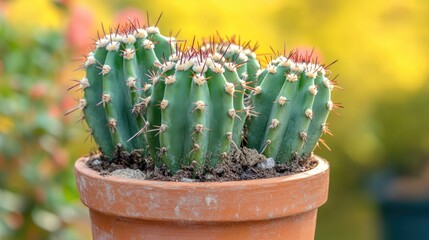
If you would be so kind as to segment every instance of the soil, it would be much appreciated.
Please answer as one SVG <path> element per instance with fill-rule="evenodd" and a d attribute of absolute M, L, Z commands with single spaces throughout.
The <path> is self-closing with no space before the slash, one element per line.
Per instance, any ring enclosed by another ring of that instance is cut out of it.
<path fill-rule="evenodd" d="M 215 182 L 234 181 L 258 179 L 277 177 L 307 171 L 317 166 L 317 160 L 312 157 L 307 159 L 295 158 L 285 164 L 275 164 L 273 168 L 264 168 L 262 167 L 266 161 L 266 157 L 260 154 L 256 150 L 245 148 L 236 149 L 228 156 L 218 166 L 213 168 L 207 167 L 205 169 L 197 171 L 193 166 L 184 167 L 172 176 L 164 165 L 159 166 L 155 166 L 154 162 L 149 158 L 144 157 L 140 151 L 135 151 L 130 154 L 117 149 L 111 161 L 102 155 L 92 155 L 88 162 L 88 166 L 102 175 L 112 175 L 137 179 L 185 182 Z"/>

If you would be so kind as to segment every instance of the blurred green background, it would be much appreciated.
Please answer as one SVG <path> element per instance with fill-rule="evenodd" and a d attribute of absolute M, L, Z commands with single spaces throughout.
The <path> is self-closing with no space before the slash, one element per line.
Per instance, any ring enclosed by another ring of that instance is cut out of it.
<path fill-rule="evenodd" d="M 377 196 L 371 193 L 374 178 L 380 173 L 389 172 L 390 176 L 398 176 L 416 185 L 422 170 L 429 167 L 429 30 L 429 2 L 424 0 L 382 0 L 360 1 L 322 0 L 264 0 L 217 1 L 165 0 L 150 1 L 142 0 L 96 0 L 89 2 L 82 0 L 0 0 L 0 239 L 91 239 L 87 211 L 80 202 L 75 188 L 72 167 L 74 160 L 95 148 L 95 144 L 88 139 L 84 124 L 77 122 L 79 113 L 64 117 L 64 113 L 75 106 L 81 93 L 65 90 L 74 84 L 69 80 L 83 77 L 83 71 L 75 71 L 84 55 L 88 53 L 102 23 L 106 26 L 126 21 L 128 16 L 146 21 L 146 12 L 150 13 L 149 20 L 154 23 L 162 11 L 164 15 L 158 25 L 165 36 L 180 31 L 179 39 L 208 36 L 218 31 L 223 35 L 240 35 L 242 39 L 260 42 L 259 54 L 269 57 L 271 47 L 282 51 L 285 42 L 288 48 L 314 49 L 321 60 L 327 63 L 339 60 L 331 69 L 333 76 L 339 74 L 338 80 L 342 89 L 335 89 L 333 101 L 346 106 L 330 116 L 330 127 L 335 136 L 324 137 L 332 151 L 321 148 L 316 152 L 331 162 L 331 179 L 329 202 L 319 210 L 316 240 L 330 239 L 366 240 L 381 239 L 382 226 Z M 426 190 L 419 197 L 429 195 L 429 183 L 420 189 Z M 388 184 L 380 186 L 383 191 L 391 188 Z"/>

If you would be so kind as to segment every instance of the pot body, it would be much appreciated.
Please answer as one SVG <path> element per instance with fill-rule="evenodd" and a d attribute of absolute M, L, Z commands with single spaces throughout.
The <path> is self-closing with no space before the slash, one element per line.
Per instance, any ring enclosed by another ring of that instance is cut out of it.
<path fill-rule="evenodd" d="M 90 210 L 92 225 L 93 238 L 103 240 L 111 239 L 174 240 L 186 239 L 225 240 L 229 239 L 238 240 L 269 240 L 284 239 L 305 240 L 314 239 L 316 223 L 317 209 L 327 201 L 329 180 L 329 166 L 325 159 L 318 158 L 319 163 L 317 167 L 309 171 L 288 176 L 266 179 L 243 181 L 194 183 L 156 181 L 128 179 L 111 176 L 101 176 L 86 165 L 87 158 L 81 158 L 75 164 L 76 181 L 81 200 Z"/>

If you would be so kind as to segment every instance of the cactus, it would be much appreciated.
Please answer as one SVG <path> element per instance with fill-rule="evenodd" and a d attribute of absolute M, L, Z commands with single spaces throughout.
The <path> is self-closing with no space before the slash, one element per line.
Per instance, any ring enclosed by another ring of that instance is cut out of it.
<path fill-rule="evenodd" d="M 160 73 L 161 79 L 154 85 L 154 89 L 159 85 L 163 90 L 157 98 L 159 102 L 159 107 L 149 106 L 148 111 L 148 116 L 155 115 L 155 112 L 161 112 L 155 122 L 150 120 L 152 128 L 148 132 L 155 131 L 153 141 L 159 144 L 159 156 L 161 160 L 173 173 L 185 165 L 195 164 L 198 169 L 202 169 L 206 165 L 215 166 L 229 153 L 231 144 L 233 144 L 233 132 L 242 132 L 242 127 L 236 131 L 233 124 L 238 119 L 234 105 L 235 82 L 237 78 L 229 78 L 229 76 L 237 76 L 236 66 L 231 63 L 222 65 L 209 54 L 191 49 L 181 53 L 180 60 Z M 151 100 L 150 105 L 157 102 Z"/>
<path fill-rule="evenodd" d="M 241 45 L 232 38 L 226 41 L 222 39 L 205 42 L 201 48 L 185 47 L 186 43 L 180 47 L 175 44 L 175 38 L 162 36 L 156 26 L 141 28 L 131 23 L 113 31 L 97 41 L 95 49 L 88 55 L 84 64 L 86 75 L 78 84 L 84 91 L 84 96 L 76 109 L 82 108 L 91 133 L 104 155 L 111 158 L 117 146 L 128 152 L 138 149 L 142 149 L 144 156 L 150 156 L 158 166 L 164 164 L 172 174 L 185 166 L 194 166 L 196 170 L 203 170 L 206 166 L 215 167 L 229 154 L 232 146 L 238 149 L 242 146 L 255 149 L 267 157 L 273 157 L 277 163 L 284 163 L 295 157 L 309 158 L 323 133 L 330 133 L 326 125 L 326 120 L 331 109 L 335 106 L 330 99 L 333 84 L 326 76 L 325 68 L 309 57 L 293 52 L 287 57 L 282 56 L 270 62 L 265 69 L 261 69 L 255 53 L 256 46 L 249 49 L 249 43 Z"/>
<path fill-rule="evenodd" d="M 246 117 L 244 102 L 244 89 L 246 84 L 238 75 L 239 64 L 228 62 L 213 49 L 208 51 L 197 50 L 192 47 L 176 52 L 173 39 L 162 36 L 156 27 L 138 28 L 131 24 L 113 32 L 98 40 L 95 49 L 87 56 L 84 66 L 87 75 L 79 82 L 84 91 L 84 97 L 80 101 L 79 108 L 82 108 L 91 133 L 104 155 L 111 158 L 118 143 L 127 153 L 140 148 L 146 155 L 151 157 L 157 164 L 164 163 L 173 174 L 183 166 L 191 164 L 202 170 L 206 165 L 214 167 L 229 153 L 232 145 L 240 146 L 242 137 L 242 131 Z"/>
<path fill-rule="evenodd" d="M 100 39 L 96 42 L 96 48 L 88 55 L 84 64 L 86 75 L 79 83 L 84 90 L 84 98 L 80 100 L 86 121 L 94 138 L 104 155 L 111 157 L 116 146 L 120 144 L 124 150 L 129 151 L 136 149 L 146 149 L 147 141 L 145 137 L 135 137 L 148 127 L 145 117 L 144 102 L 140 99 L 149 99 L 151 94 L 151 73 L 158 71 L 159 66 L 175 51 L 175 47 L 165 47 L 169 45 L 174 45 L 174 39 L 161 36 L 157 27 L 138 28 L 131 23 L 119 32 L 119 27 L 113 32 Z M 157 58 L 162 55 L 162 59 Z"/>
<path fill-rule="evenodd" d="M 234 107 L 236 114 L 236 118 L 234 122 L 233 141 L 237 146 L 241 146 L 243 138 L 243 129 L 246 119 L 251 113 L 248 107 L 250 105 L 249 98 L 250 90 L 257 84 L 258 78 L 258 71 L 260 71 L 260 64 L 256 57 L 255 51 L 258 46 L 250 47 L 250 41 L 242 45 L 240 39 L 237 43 L 235 37 L 223 39 L 219 36 L 212 38 L 209 42 L 205 42 L 201 48 L 202 51 L 207 53 L 215 61 L 226 66 L 226 71 L 224 74 L 227 80 L 235 85 Z"/>
<path fill-rule="evenodd" d="M 296 157 L 306 158 L 310 156 L 315 147 L 320 140 L 321 135 L 329 131 L 326 125 L 327 116 L 334 106 L 331 100 L 332 83 L 326 76 L 325 67 L 319 65 L 308 56 L 303 56 L 293 51 L 288 57 L 279 57 L 268 64 L 267 68 L 260 73 L 264 78 L 252 93 L 252 101 L 257 117 L 252 117 L 248 120 L 247 129 L 247 147 L 256 149 L 267 157 L 272 157 L 279 163 L 284 163 Z"/>

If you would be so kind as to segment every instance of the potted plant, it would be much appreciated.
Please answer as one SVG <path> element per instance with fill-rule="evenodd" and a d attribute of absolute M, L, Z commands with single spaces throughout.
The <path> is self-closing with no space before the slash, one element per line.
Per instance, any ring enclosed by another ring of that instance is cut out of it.
<path fill-rule="evenodd" d="M 253 49 L 247 44 L 240 45 L 233 39 L 213 39 L 196 48 L 196 42 L 187 48 L 186 43 L 178 44 L 174 38 L 162 36 L 156 26 L 141 28 L 131 21 L 99 39 L 94 50 L 88 55 L 83 66 L 87 75 L 75 85 L 83 89 L 84 95 L 76 109 L 82 109 L 92 135 L 100 149 L 100 154 L 79 159 L 75 165 L 76 181 L 82 202 L 90 209 L 94 239 L 314 239 L 317 209 L 327 201 L 329 164 L 311 153 L 323 133 L 330 133 L 325 123 L 330 110 L 335 106 L 330 99 L 333 86 L 325 71 L 328 66 L 319 65 L 310 55 L 293 51 L 287 56 L 279 56 L 270 62 L 265 69 L 261 69 Z M 288 175 L 291 169 L 302 171 Z M 112 172 L 127 177 L 112 176 Z M 133 169 L 125 173 L 125 166 Z"/>

